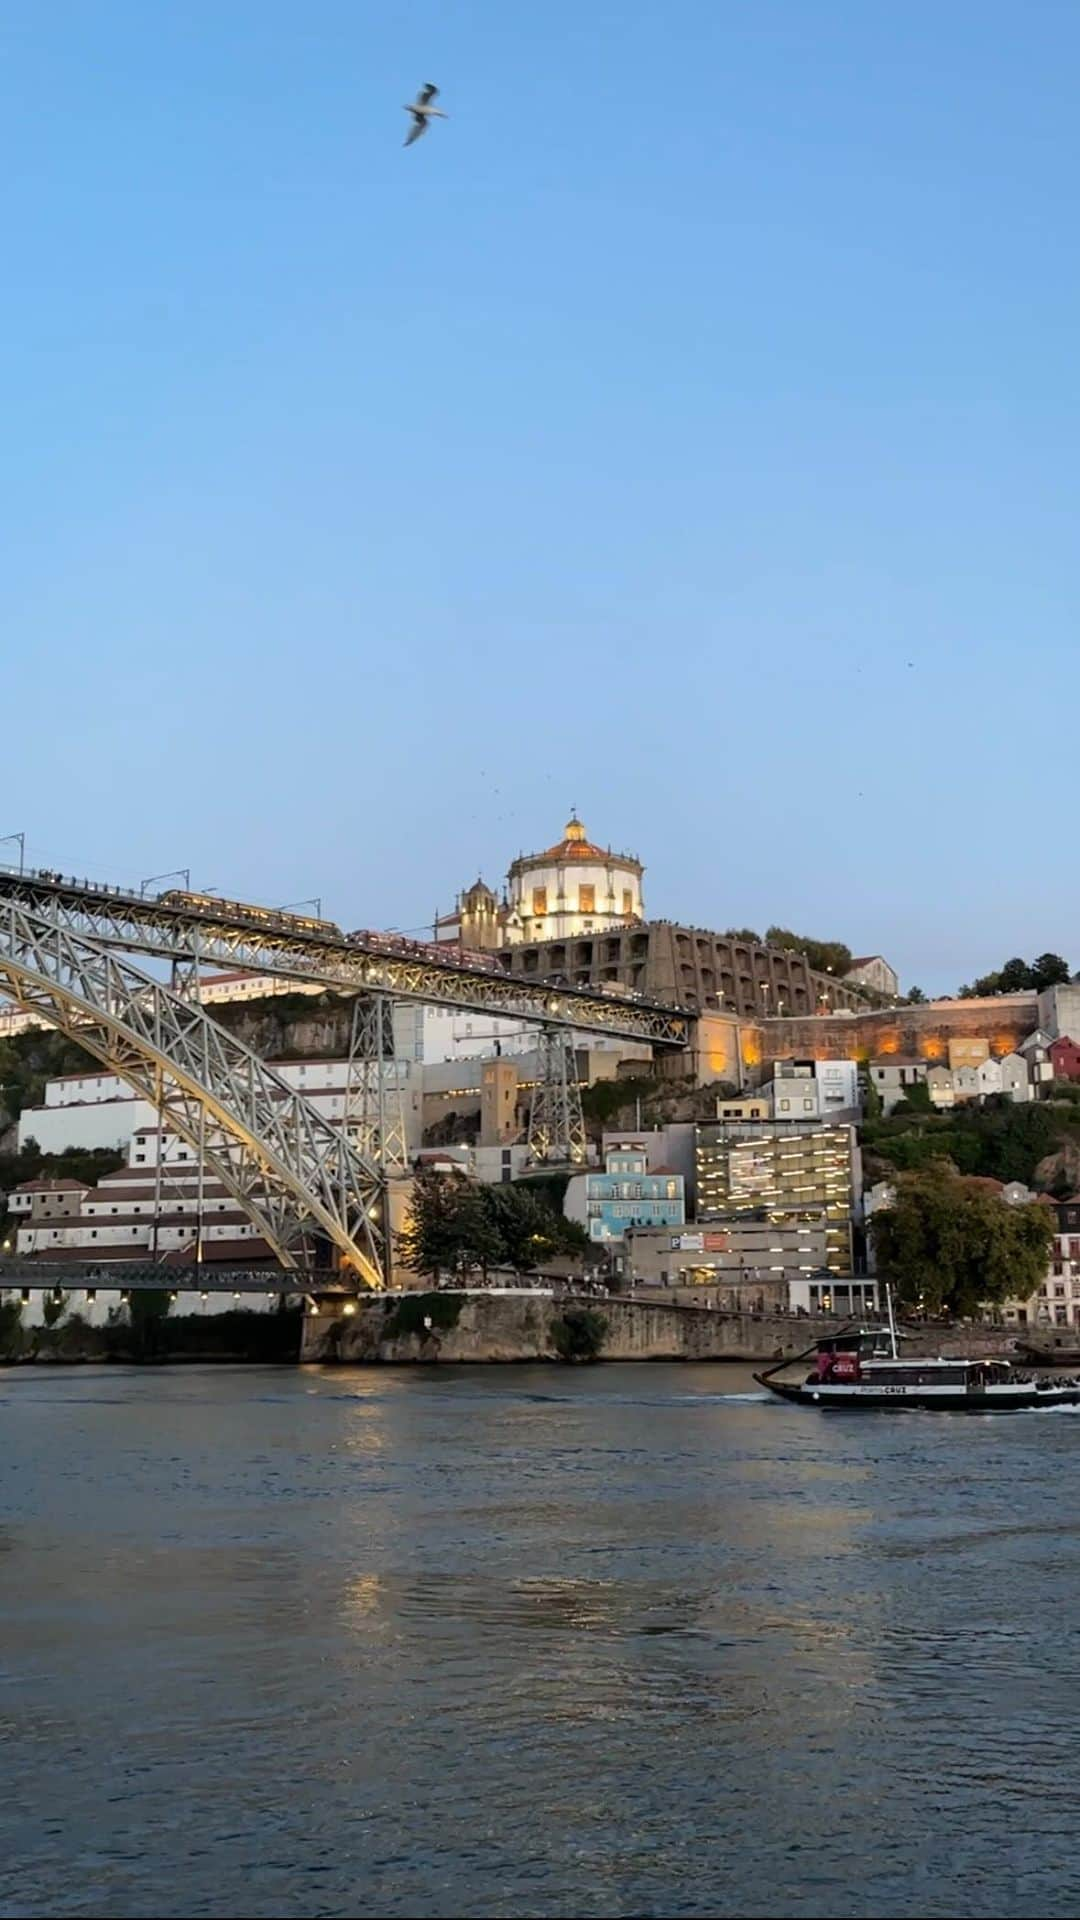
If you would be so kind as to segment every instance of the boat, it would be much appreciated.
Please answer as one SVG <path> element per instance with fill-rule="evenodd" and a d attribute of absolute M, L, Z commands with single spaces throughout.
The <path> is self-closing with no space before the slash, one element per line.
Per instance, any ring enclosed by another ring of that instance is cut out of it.
<path fill-rule="evenodd" d="M 803 1381 L 784 1381 L 777 1377 L 791 1362 L 786 1360 L 754 1377 L 757 1383 L 784 1400 L 825 1410 L 884 1411 L 1012 1412 L 1080 1404 L 1080 1381 L 1075 1378 L 1040 1378 L 1014 1368 L 1008 1360 L 965 1357 L 945 1358 L 900 1358 L 895 1325 L 889 1299 L 889 1329 L 849 1328 L 816 1342 L 814 1367 Z"/>

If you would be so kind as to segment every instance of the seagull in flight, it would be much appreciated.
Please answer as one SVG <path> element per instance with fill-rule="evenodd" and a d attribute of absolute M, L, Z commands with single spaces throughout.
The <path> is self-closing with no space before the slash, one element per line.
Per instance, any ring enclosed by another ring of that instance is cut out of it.
<path fill-rule="evenodd" d="M 408 146 L 421 137 L 428 129 L 430 117 L 448 117 L 443 111 L 431 105 L 431 101 L 438 95 L 439 88 L 432 83 L 426 83 L 419 91 L 415 101 L 405 106 L 404 110 L 413 116 L 413 123 L 403 145 Z"/>

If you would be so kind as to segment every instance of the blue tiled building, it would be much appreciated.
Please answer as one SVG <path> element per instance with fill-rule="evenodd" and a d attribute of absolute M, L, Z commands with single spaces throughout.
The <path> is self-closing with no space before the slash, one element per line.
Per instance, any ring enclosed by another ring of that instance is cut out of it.
<path fill-rule="evenodd" d="M 685 1224 L 685 1196 L 683 1176 L 667 1169 L 648 1170 L 646 1152 L 639 1147 L 630 1144 L 609 1146 L 605 1156 L 605 1169 L 583 1175 L 585 1225 L 591 1241 L 603 1245 L 621 1241 L 628 1227 L 680 1227 Z"/>

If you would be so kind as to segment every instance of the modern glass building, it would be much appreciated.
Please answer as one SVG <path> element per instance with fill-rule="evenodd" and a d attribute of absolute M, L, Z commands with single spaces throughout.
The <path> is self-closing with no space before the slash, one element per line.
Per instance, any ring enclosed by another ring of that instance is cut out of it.
<path fill-rule="evenodd" d="M 801 1123 L 770 1127 L 754 1124 L 701 1124 L 696 1131 L 697 1218 L 703 1224 L 749 1214 L 782 1227 L 820 1221 L 825 1225 L 827 1266 L 831 1273 L 849 1275 L 852 1270 L 852 1221 L 861 1184 L 859 1156 L 853 1126 Z"/>

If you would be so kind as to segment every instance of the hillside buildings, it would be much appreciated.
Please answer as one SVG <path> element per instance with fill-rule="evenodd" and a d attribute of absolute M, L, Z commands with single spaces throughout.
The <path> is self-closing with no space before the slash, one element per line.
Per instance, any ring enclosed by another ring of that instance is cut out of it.
<path fill-rule="evenodd" d="M 22 1257 L 36 1257 L 50 1264 L 159 1261 L 165 1268 L 191 1261 L 277 1269 L 277 1261 L 241 1207 L 212 1175 L 200 1172 L 196 1151 L 185 1142 L 153 1125 L 139 1128 L 130 1140 L 126 1164 L 91 1186 L 70 1180 L 34 1180 L 17 1187 L 9 1197 L 9 1213 L 17 1224 L 15 1252 Z"/>

